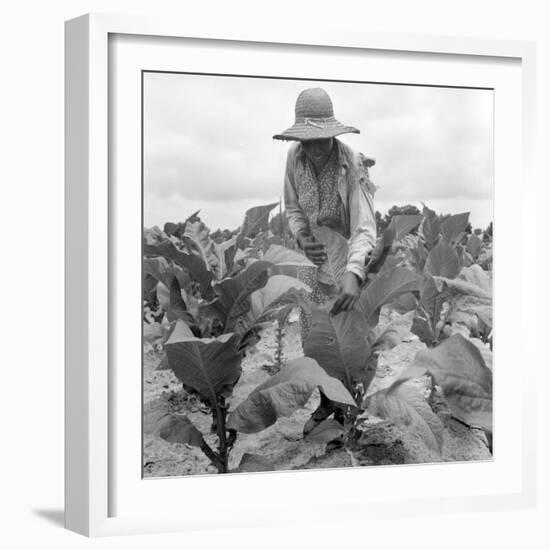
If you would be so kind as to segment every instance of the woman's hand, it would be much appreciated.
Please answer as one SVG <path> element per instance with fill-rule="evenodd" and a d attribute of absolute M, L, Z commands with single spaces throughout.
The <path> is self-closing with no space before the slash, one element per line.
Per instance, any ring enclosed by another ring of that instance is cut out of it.
<path fill-rule="evenodd" d="M 300 247 L 304 252 L 307 258 L 317 266 L 319 266 L 327 259 L 326 245 L 316 240 L 314 236 L 308 235 L 304 233 L 300 233 L 297 237 L 298 243 Z"/>
<path fill-rule="evenodd" d="M 352 310 L 360 294 L 360 279 L 352 272 L 347 271 L 343 274 L 341 287 L 342 286 L 340 294 L 333 305 L 330 314 L 335 315 L 343 311 L 348 311 Z"/>

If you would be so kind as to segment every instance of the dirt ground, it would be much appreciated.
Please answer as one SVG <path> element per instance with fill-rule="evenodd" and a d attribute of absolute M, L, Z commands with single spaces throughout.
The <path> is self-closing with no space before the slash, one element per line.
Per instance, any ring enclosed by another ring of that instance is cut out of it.
<path fill-rule="evenodd" d="M 280 419 L 272 426 L 257 434 L 239 434 L 231 454 L 230 468 L 236 468 L 245 452 L 263 456 L 274 470 L 282 470 L 456 461 L 492 460 L 484 433 L 466 426 L 453 419 L 444 406 L 438 408 L 438 413 L 445 426 L 442 455 L 428 449 L 416 435 L 387 421 L 374 417 L 367 418 L 369 428 L 356 449 L 349 451 L 339 449 L 327 452 L 325 444 L 318 444 L 304 441 L 302 430 L 305 423 L 318 405 L 319 393 L 314 393 L 307 406 L 290 417 Z M 158 370 L 162 356 L 157 338 L 160 334 L 160 325 L 146 325 L 144 357 L 144 411 L 160 408 L 185 413 L 203 434 L 209 434 L 211 418 L 202 404 L 181 391 L 181 385 L 170 370 Z M 144 434 L 143 475 L 147 477 L 197 475 L 217 472 L 199 449 L 185 445 L 171 444 L 155 436 Z M 393 349 L 385 352 L 380 357 L 377 373 L 369 389 L 369 394 L 388 386 L 410 362 L 417 351 L 425 346 L 409 330 L 412 319 L 410 314 L 402 315 L 386 310 L 381 315 L 382 324 L 396 323 L 401 326 L 402 342 Z M 262 366 L 273 362 L 275 347 L 274 329 L 270 328 L 263 332 L 262 339 L 246 356 L 242 364 L 243 372 L 230 401 L 232 408 L 243 401 L 254 388 L 270 376 Z M 294 314 L 285 329 L 284 358 L 289 360 L 302 355 L 298 316 Z M 428 394 L 427 380 L 421 379 L 413 382 L 420 393 Z M 215 436 L 207 435 L 206 439 L 214 447 Z"/>

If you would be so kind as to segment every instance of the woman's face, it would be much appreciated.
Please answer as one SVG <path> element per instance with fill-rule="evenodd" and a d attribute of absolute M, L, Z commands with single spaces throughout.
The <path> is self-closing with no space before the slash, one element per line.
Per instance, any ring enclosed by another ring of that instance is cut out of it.
<path fill-rule="evenodd" d="M 316 164 L 321 164 L 327 161 L 333 146 L 333 138 L 326 138 L 328 139 L 305 140 L 301 142 L 302 147 L 307 157 Z"/>

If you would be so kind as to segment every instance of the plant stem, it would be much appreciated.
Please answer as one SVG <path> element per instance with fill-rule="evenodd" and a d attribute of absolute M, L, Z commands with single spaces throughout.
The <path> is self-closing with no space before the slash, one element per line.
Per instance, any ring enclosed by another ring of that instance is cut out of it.
<path fill-rule="evenodd" d="M 434 303 L 432 315 L 432 332 L 434 335 L 434 341 L 432 342 L 430 347 L 435 346 L 439 340 L 439 335 L 440 337 L 441 330 L 437 331 L 437 324 L 439 320 L 437 317 L 437 313 L 439 309 L 439 298 L 437 295 L 434 299 Z"/>
<path fill-rule="evenodd" d="M 225 423 L 226 425 L 226 418 L 227 410 L 225 406 L 225 399 L 221 396 L 218 403 L 216 401 L 215 410 L 215 415 L 218 440 L 218 452 L 219 464 L 217 464 L 219 473 L 228 473 L 228 449 Z"/>
<path fill-rule="evenodd" d="M 211 448 L 205 441 L 201 446 L 201 450 L 210 460 L 216 467 L 219 472 L 222 465 L 222 464 L 219 457 Z"/>
<path fill-rule="evenodd" d="M 284 335 L 282 327 L 278 326 L 276 330 L 277 349 L 275 355 L 277 372 L 281 370 L 282 366 L 283 352 L 283 339 Z"/>

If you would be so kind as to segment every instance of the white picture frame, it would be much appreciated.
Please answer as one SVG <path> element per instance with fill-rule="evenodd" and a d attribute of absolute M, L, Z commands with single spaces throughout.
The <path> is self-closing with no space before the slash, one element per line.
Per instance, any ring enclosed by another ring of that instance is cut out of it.
<path fill-rule="evenodd" d="M 533 424 L 528 421 L 535 408 L 534 350 L 524 349 L 520 402 L 521 443 L 513 464 L 505 463 L 495 479 L 516 479 L 513 488 L 503 486 L 491 491 L 448 495 L 415 494 L 413 484 L 410 491 L 386 500 L 355 493 L 353 508 L 343 513 L 302 508 L 284 508 L 277 496 L 268 504 L 246 501 L 247 491 L 262 483 L 274 490 L 273 475 L 278 476 L 275 485 L 289 488 L 297 481 L 286 474 L 257 474 L 244 477 L 218 476 L 185 480 L 195 490 L 221 482 L 223 488 L 242 484 L 243 496 L 229 516 L 216 509 L 202 516 L 152 514 L 150 510 L 136 506 L 130 513 L 114 511 L 112 493 L 117 471 L 113 448 L 120 448 L 119 431 L 112 428 L 113 400 L 111 312 L 111 280 L 116 260 L 111 251 L 117 212 L 110 183 L 113 173 L 109 156 L 109 141 L 112 135 L 109 101 L 115 68 L 109 65 L 109 40 L 111 36 L 156 37 L 186 38 L 213 41 L 221 48 L 225 44 L 285 45 L 287 49 L 363 50 L 407 53 L 436 57 L 443 64 L 461 58 L 492 64 L 515 63 L 520 85 L 516 106 L 521 115 L 519 119 L 521 154 L 517 151 L 513 172 L 521 179 L 519 233 L 503 218 L 501 234 L 518 245 L 524 260 L 534 251 L 526 236 L 535 219 L 521 218 L 521 211 L 528 210 L 534 194 L 533 164 L 535 69 L 535 44 L 526 42 L 388 34 L 366 31 L 357 33 L 300 26 L 300 30 L 256 28 L 245 31 L 230 28 L 222 33 L 194 23 L 143 17 L 106 15 L 86 15 L 66 22 L 66 437 L 65 466 L 66 470 L 65 513 L 66 528 L 88 536 L 144 533 L 293 522 L 299 511 L 301 520 L 323 522 L 332 519 L 360 520 L 362 516 L 399 516 L 420 513 L 509 509 L 533 506 L 535 497 L 535 436 Z M 529 288 L 521 272 L 517 314 L 527 318 L 529 308 L 534 308 L 534 289 Z M 333 471 L 322 473 L 334 488 L 344 481 L 357 484 L 357 471 Z M 503 171 L 496 170 L 496 187 L 502 186 L 501 204 L 514 204 Z M 392 473 L 405 483 L 431 466 L 413 466 Z M 496 245 L 495 260 L 504 274 L 507 260 Z M 180 488 L 182 479 L 147 482 L 151 488 L 153 483 L 171 484 Z M 436 485 L 453 473 L 439 467 Z M 500 314 L 497 288 L 495 299 L 497 322 Z M 497 115 L 494 138 L 499 141 L 499 119 Z M 339 495 L 339 503 L 352 502 L 346 495 Z M 493 475 L 487 470 L 479 469 L 478 476 Z M 317 473 L 297 474 L 312 480 Z M 502 142 L 502 149 L 516 144 Z M 495 360 L 506 362 L 505 353 Z M 499 414 L 497 377 L 497 425 Z M 456 82 L 466 84 L 462 75 Z"/>

